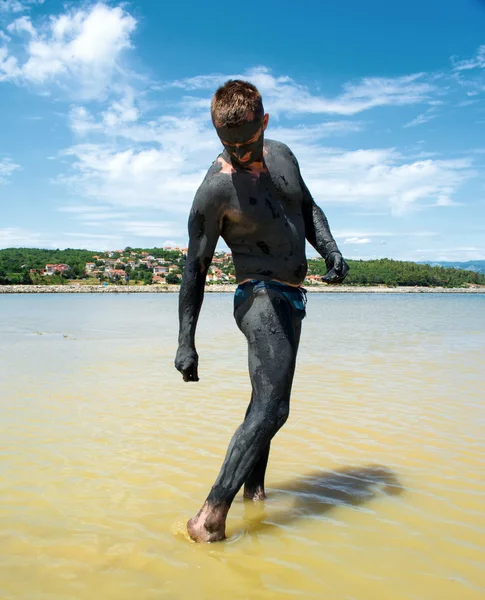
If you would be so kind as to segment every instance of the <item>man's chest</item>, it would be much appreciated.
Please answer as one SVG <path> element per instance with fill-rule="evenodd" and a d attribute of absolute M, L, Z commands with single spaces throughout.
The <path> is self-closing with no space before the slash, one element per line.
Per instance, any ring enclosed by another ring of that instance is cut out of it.
<path fill-rule="evenodd" d="M 284 173 L 269 169 L 267 173 L 263 173 L 258 177 L 254 177 L 249 174 L 245 174 L 240 177 L 234 178 L 234 191 L 231 205 L 232 211 L 259 221 L 269 219 L 275 220 L 289 218 L 301 213 L 301 206 L 302 192 L 297 176 L 291 173 Z"/>

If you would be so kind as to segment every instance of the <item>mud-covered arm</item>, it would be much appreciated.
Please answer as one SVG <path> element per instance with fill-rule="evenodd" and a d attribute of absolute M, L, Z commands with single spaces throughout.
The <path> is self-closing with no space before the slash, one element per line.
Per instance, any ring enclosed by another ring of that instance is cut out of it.
<path fill-rule="evenodd" d="M 305 226 L 305 234 L 306 238 L 309 242 L 325 260 L 327 268 L 327 272 L 322 280 L 328 283 L 339 283 L 343 281 L 349 271 L 349 267 L 343 257 L 331 232 L 328 221 L 322 209 L 316 204 L 307 187 L 300 173 L 299 175 L 302 194 L 302 209 Z"/>
<path fill-rule="evenodd" d="M 178 348 L 174 366 L 182 373 L 184 381 L 198 381 L 198 357 L 195 347 L 195 335 L 197 323 L 204 296 L 204 290 L 207 274 L 221 230 L 224 206 L 216 187 L 210 183 L 204 182 L 197 192 L 190 213 L 188 224 L 189 242 L 187 256 L 183 274 L 179 297 L 179 329 Z"/>

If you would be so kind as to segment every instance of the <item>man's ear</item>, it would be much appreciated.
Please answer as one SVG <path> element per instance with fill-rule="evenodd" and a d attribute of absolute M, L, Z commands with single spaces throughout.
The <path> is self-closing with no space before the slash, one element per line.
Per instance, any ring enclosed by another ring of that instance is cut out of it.
<path fill-rule="evenodd" d="M 266 113 L 263 118 L 263 131 L 266 130 L 269 120 L 269 115 L 270 114 Z"/>

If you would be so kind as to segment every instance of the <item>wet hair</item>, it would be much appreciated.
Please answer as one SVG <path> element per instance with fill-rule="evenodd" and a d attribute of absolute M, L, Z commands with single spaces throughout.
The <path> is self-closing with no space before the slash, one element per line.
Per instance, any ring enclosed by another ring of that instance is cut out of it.
<path fill-rule="evenodd" d="M 264 112 L 261 94 L 255 86 L 248 82 L 240 80 L 228 80 L 224 85 L 218 88 L 213 97 L 211 104 L 211 113 L 212 121 L 215 127 L 236 127 L 247 121 L 253 114 L 253 119 L 263 119 Z"/>

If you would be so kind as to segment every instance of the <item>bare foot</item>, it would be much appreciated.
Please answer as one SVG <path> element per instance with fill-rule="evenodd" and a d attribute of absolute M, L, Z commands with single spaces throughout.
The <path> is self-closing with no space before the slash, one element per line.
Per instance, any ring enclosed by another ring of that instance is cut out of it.
<path fill-rule="evenodd" d="M 249 489 L 245 487 L 243 495 L 245 499 L 247 499 L 255 501 L 260 501 L 266 499 L 267 497 L 263 487 L 262 486 L 258 486 L 255 488 Z"/>
<path fill-rule="evenodd" d="M 228 508 L 216 508 L 205 504 L 198 514 L 187 522 L 187 530 L 191 538 L 196 542 L 204 542 L 208 543 L 222 540 L 226 538 L 225 533 L 225 524 Z"/>

